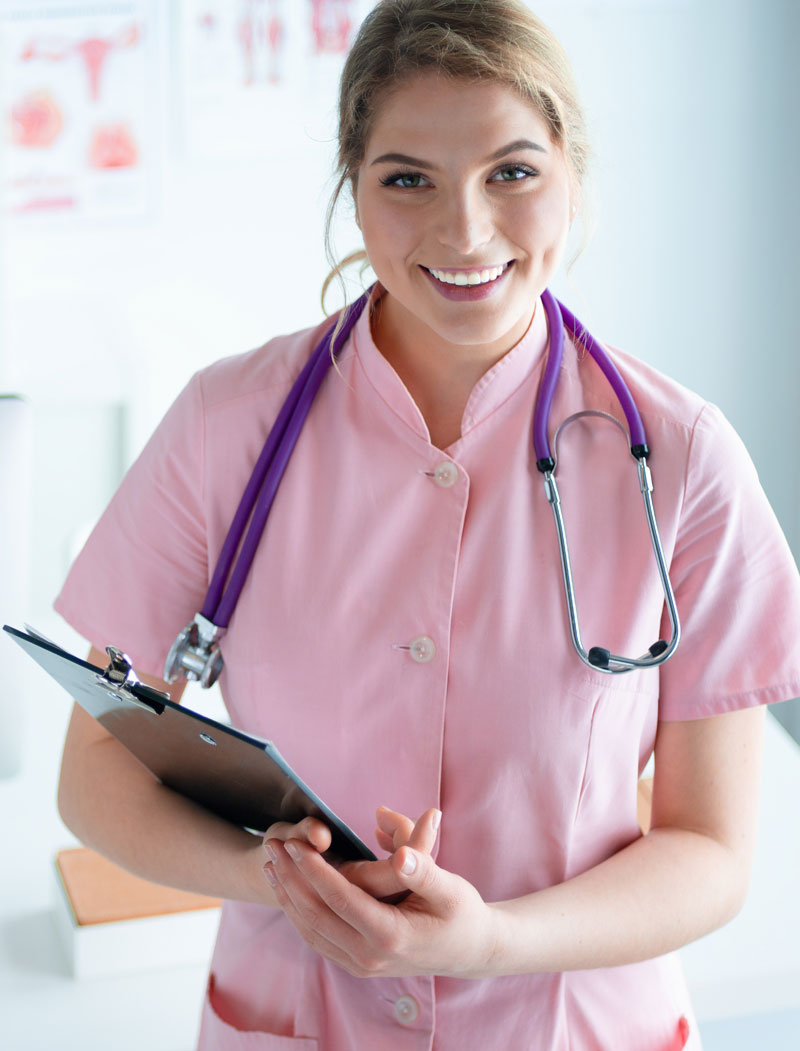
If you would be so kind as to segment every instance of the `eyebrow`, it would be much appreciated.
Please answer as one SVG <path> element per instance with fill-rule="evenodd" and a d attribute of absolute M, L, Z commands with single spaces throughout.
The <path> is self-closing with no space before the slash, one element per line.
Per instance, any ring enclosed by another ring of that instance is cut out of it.
<path fill-rule="evenodd" d="M 397 163 L 430 170 L 435 170 L 436 166 L 424 160 L 399 153 L 388 153 L 382 155 L 371 162 L 371 166 L 381 163 Z M 491 161 L 498 160 L 511 153 L 521 150 L 532 150 L 547 153 L 546 149 L 539 144 L 527 139 L 519 139 L 499 149 L 490 155 L 487 160 Z"/>

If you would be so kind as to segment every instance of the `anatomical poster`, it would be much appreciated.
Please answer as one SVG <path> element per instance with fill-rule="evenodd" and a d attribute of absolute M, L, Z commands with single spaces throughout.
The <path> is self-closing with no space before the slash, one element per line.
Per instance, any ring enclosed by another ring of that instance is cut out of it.
<path fill-rule="evenodd" d="M 362 19 L 374 5 L 374 0 L 179 0 L 180 20 L 177 42 L 184 144 L 189 155 L 210 157 L 228 153 L 268 156 L 281 152 L 298 134 L 330 138 L 334 119 L 337 84 L 346 53 Z"/>
<path fill-rule="evenodd" d="M 4 129 L 3 206 L 6 216 L 86 219 L 137 216 L 147 211 L 154 182 L 157 70 L 152 0 L 129 0 L 125 2 L 10 2 L 0 3 L 0 64 Z"/>

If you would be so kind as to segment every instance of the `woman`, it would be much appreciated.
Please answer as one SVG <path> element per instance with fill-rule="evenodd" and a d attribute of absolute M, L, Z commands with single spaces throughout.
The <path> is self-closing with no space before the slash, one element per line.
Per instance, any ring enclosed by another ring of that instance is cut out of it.
<path fill-rule="evenodd" d="M 679 651 L 660 668 L 612 677 L 583 665 L 570 645 L 556 540 L 530 440 L 534 401 L 549 345 L 540 296 L 556 270 L 581 199 L 587 151 L 571 73 L 553 36 L 517 1 L 383 0 L 365 21 L 343 74 L 340 103 L 340 189 L 350 186 L 376 286 L 303 429 L 224 643 L 223 692 L 234 724 L 274 740 L 338 813 L 366 838 L 378 802 L 378 842 L 389 858 L 336 868 L 323 857 L 330 837 L 320 822 L 275 826 L 259 841 L 157 785 L 99 726 L 76 708 L 65 747 L 59 806 L 82 840 L 151 879 L 226 898 L 199 1041 L 203 1048 L 511 1048 L 653 1051 L 701 1046 L 673 949 L 729 920 L 743 901 L 753 851 L 763 704 L 800 694 L 800 591 L 796 569 L 741 444 L 716 409 L 632 358 L 612 352 L 648 428 L 661 532 L 684 629 Z M 123 646 L 156 685 L 171 640 L 201 604 L 239 495 L 290 387 L 326 324 L 219 363 L 193 377 L 135 464 L 72 571 L 56 606 L 86 638 Z M 562 433 L 558 471 L 570 529 L 584 632 L 620 653 L 641 653 L 660 634 L 663 598 L 628 459 L 614 428 L 586 417 Z M 593 361 L 568 340 L 551 419 L 620 408 Z M 657 759 L 651 831 L 642 837 L 636 823 L 636 780 L 653 750 Z M 781 624 L 763 622 L 767 603 L 783 613 Z"/>

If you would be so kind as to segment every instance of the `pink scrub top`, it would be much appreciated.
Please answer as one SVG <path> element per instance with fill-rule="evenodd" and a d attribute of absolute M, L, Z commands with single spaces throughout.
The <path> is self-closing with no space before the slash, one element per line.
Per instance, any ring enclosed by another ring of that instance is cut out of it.
<path fill-rule="evenodd" d="M 715 407 L 622 352 L 611 351 L 640 408 L 650 443 L 657 515 L 683 626 L 681 648 L 663 668 L 609 677 L 584 666 L 570 643 L 556 534 L 531 445 L 532 412 L 548 340 L 541 302 L 526 337 L 477 382 L 465 409 L 461 438 L 445 451 L 433 446 L 416 403 L 373 342 L 366 310 L 305 423 L 224 643 L 222 690 L 233 724 L 274 741 L 291 764 L 368 843 L 373 843 L 374 810 L 381 803 L 415 817 L 432 805 L 444 811 L 437 863 L 469 880 L 488 902 L 514 898 L 568 879 L 609 857 L 638 837 L 635 785 L 653 749 L 657 721 L 694 719 L 800 695 L 800 584 L 795 564 L 739 438 Z M 279 910 L 230 901 L 224 905 L 199 1040 L 203 1051 L 535 1049 L 541 1051 L 660 1051 L 701 1046 L 676 954 L 617 968 L 468 980 L 435 977 L 355 979 L 307 948 Z M 327 323 L 207 367 L 189 382 L 132 468 L 72 569 L 55 607 L 87 640 L 123 647 L 141 671 L 161 676 L 169 644 L 200 607 L 235 508 L 278 409 Z M 616 426 L 591 417 L 568 426 L 560 438 L 558 470 L 585 643 L 636 656 L 668 631 L 633 461 Z M 582 408 L 621 413 L 597 365 L 567 341 L 550 428 Z"/>

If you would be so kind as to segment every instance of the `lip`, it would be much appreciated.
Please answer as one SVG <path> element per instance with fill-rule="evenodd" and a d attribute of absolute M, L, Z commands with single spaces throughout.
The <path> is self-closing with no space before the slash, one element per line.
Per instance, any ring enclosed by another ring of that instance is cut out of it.
<path fill-rule="evenodd" d="M 464 302 L 481 301 L 497 293 L 499 289 L 504 283 L 514 266 L 515 261 L 511 260 L 502 274 L 493 281 L 478 285 L 452 285 L 441 282 L 432 275 L 427 268 L 421 266 L 420 268 L 428 280 L 442 297 L 452 301 Z M 473 272 L 478 267 L 462 268 L 447 267 L 442 269 L 452 273 L 461 272 Z"/>

